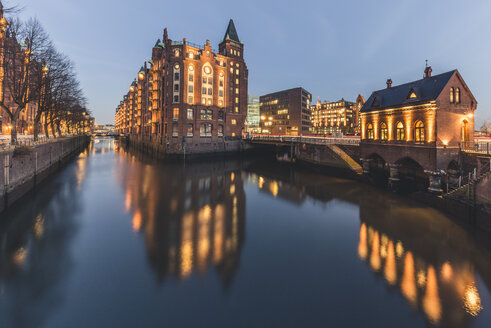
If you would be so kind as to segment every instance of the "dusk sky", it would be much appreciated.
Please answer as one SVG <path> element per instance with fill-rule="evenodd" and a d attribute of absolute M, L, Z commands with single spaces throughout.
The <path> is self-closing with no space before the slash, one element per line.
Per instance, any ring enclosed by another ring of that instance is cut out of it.
<path fill-rule="evenodd" d="M 233 17 L 239 37 L 244 44 L 245 58 L 249 71 L 249 94 L 260 95 L 284 89 L 300 86 L 312 93 L 314 101 L 318 99 L 334 101 L 342 98 L 354 101 L 360 92 L 367 99 L 371 92 L 385 87 L 385 80 L 390 77 L 395 85 L 422 78 L 426 59 L 432 67 L 434 75 L 457 68 L 478 101 L 476 116 L 478 128 L 484 119 L 491 119 L 491 21 L 491 0 L 457 1 L 423 1 L 419 0 L 361 1 L 350 0 L 336 1 L 237 1 L 90 0 L 9 0 L 8 5 L 18 4 L 24 7 L 21 18 L 37 17 L 54 40 L 59 50 L 69 55 L 76 65 L 78 74 L 97 124 L 113 123 L 115 109 L 145 60 L 150 59 L 152 48 L 158 38 L 162 38 L 163 28 L 167 26 L 170 39 L 181 40 L 185 37 L 189 42 L 204 44 L 208 38 L 216 49 L 224 35 L 229 19 Z"/>

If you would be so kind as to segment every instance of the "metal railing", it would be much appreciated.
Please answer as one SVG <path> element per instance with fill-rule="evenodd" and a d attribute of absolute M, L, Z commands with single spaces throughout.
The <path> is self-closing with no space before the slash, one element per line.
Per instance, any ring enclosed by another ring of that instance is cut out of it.
<path fill-rule="evenodd" d="M 321 137 L 299 136 L 288 136 L 254 135 L 250 136 L 245 136 L 245 140 L 256 141 L 274 142 L 295 143 L 301 143 L 321 145 L 360 145 L 360 137 Z"/>
<path fill-rule="evenodd" d="M 49 139 L 44 135 L 39 135 L 37 141 L 34 141 L 34 139 L 32 135 L 27 136 L 21 135 L 23 136 L 18 136 L 17 145 L 18 146 L 33 146 L 49 142 L 58 140 L 60 137 L 55 138 L 51 136 Z M 11 143 L 11 141 L 10 136 L 0 136 L 0 150 L 7 150 L 13 147 Z M 67 136 L 69 135 L 64 135 Z"/>
<path fill-rule="evenodd" d="M 463 142 L 459 143 L 459 147 L 461 151 L 475 153 L 479 153 L 484 154 L 491 155 L 491 141 L 485 140 L 486 141 L 465 142 Z"/>

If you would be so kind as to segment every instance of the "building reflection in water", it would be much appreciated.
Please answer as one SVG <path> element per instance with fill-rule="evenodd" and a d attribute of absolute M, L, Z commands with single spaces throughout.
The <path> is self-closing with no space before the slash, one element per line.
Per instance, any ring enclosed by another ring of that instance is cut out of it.
<path fill-rule="evenodd" d="M 489 248 L 477 244 L 471 234 L 435 210 L 412 204 L 406 200 L 401 201 L 396 196 L 375 191 L 371 187 L 340 179 L 316 175 L 302 170 L 277 167 L 273 170 L 265 166 L 252 164 L 247 168 L 250 172 L 247 181 L 258 186 L 261 191 L 299 205 L 308 200 L 320 201 L 326 204 L 333 200 L 341 200 L 359 205 L 361 221 L 357 249 L 358 257 L 366 263 L 375 275 L 384 279 L 389 289 L 396 290 L 404 297 L 411 308 L 424 314 L 430 324 L 448 327 L 468 327 L 484 308 L 478 288 L 477 276 L 484 278 L 484 286 L 491 286 L 491 265 Z"/>
<path fill-rule="evenodd" d="M 476 286 L 476 276 L 475 271 L 471 263 L 464 260 L 454 264 L 448 261 L 441 262 L 435 266 L 409 249 L 406 249 L 402 241 L 392 239 L 366 223 L 361 222 L 358 252 L 359 257 L 367 263 L 375 273 L 383 276 L 389 286 L 399 289 L 412 307 L 422 310 L 432 324 L 439 324 L 443 321 L 449 320 L 444 326 L 465 327 L 470 318 L 478 315 L 482 308 L 479 292 Z M 399 251 L 395 252 L 396 246 Z"/>
<path fill-rule="evenodd" d="M 205 163 L 165 163 L 165 169 L 157 164 L 148 164 L 143 158 L 135 162 L 135 155 L 117 146 L 116 150 L 124 160 L 119 162 L 118 174 L 125 191 L 125 209 L 131 216 L 133 230 L 144 235 L 149 260 L 160 281 L 168 277 L 173 277 L 183 281 L 194 273 L 204 276 L 209 268 L 217 268 L 225 287 L 229 286 L 238 267 L 241 249 L 245 238 L 245 195 L 243 185 L 241 163 L 234 161 L 217 161 Z"/>

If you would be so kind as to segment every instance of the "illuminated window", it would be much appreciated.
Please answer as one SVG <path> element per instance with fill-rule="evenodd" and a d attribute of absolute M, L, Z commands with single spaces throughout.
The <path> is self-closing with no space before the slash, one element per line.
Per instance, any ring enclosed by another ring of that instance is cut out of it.
<path fill-rule="evenodd" d="M 425 141 L 425 132 L 424 125 L 422 121 L 417 121 L 415 125 L 415 134 L 414 138 L 416 143 L 424 143 Z"/>
<path fill-rule="evenodd" d="M 380 126 L 380 139 L 385 141 L 388 140 L 388 131 L 387 126 L 383 121 Z"/>
<path fill-rule="evenodd" d="M 455 93 L 455 103 L 460 104 L 460 88 L 456 88 Z"/>
<path fill-rule="evenodd" d="M 188 124 L 187 127 L 187 136 L 193 136 L 193 124 Z"/>
<path fill-rule="evenodd" d="M 201 124 L 200 127 L 200 136 L 211 136 L 212 134 L 212 125 L 207 123 L 205 124 Z"/>
<path fill-rule="evenodd" d="M 454 103 L 455 95 L 454 89 L 452 86 L 450 89 L 450 103 Z"/>
<path fill-rule="evenodd" d="M 236 95 L 237 94 L 239 93 L 239 89 L 237 87 L 235 90 Z"/>
<path fill-rule="evenodd" d="M 235 107 L 235 112 L 238 113 L 239 112 L 239 108 L 237 107 Z"/>
<path fill-rule="evenodd" d="M 194 116 L 193 113 L 193 109 L 187 109 L 187 119 L 188 119 L 192 120 Z"/>
<path fill-rule="evenodd" d="M 223 125 L 219 125 L 218 128 L 218 136 L 223 136 L 224 134 L 224 129 Z"/>
<path fill-rule="evenodd" d="M 232 119 L 231 122 L 232 125 L 236 125 L 237 123 L 236 119 Z"/>
<path fill-rule="evenodd" d="M 368 125 L 367 123 L 367 139 L 372 140 L 374 139 L 374 133 L 373 126 L 370 122 Z"/>
<path fill-rule="evenodd" d="M 179 51 L 177 48 L 174 53 L 175 57 L 179 57 Z"/>
<path fill-rule="evenodd" d="M 396 140 L 400 141 L 404 141 L 405 137 L 405 135 L 404 126 L 402 122 L 398 122 L 396 125 Z"/>
<path fill-rule="evenodd" d="M 179 108 L 174 108 L 173 111 L 173 118 L 175 119 L 179 118 Z"/>
<path fill-rule="evenodd" d="M 210 110 L 202 109 L 200 112 L 200 116 L 201 120 L 212 120 L 213 113 L 212 110 Z"/>
<path fill-rule="evenodd" d="M 239 98 L 236 97 L 235 99 L 235 103 L 238 103 L 239 102 Z"/>

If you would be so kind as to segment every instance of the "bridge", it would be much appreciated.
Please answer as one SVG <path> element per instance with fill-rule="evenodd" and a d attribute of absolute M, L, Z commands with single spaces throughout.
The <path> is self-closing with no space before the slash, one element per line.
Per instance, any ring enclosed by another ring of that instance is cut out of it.
<path fill-rule="evenodd" d="M 283 155 L 277 159 L 284 160 L 293 161 L 297 159 L 310 163 L 351 170 L 357 175 L 363 175 L 363 170 L 359 160 L 359 155 L 360 137 L 356 136 L 338 137 L 298 136 L 263 135 L 250 135 L 243 140 L 253 145 L 271 145 L 277 147 L 279 153 Z"/>
<path fill-rule="evenodd" d="M 426 167 L 425 163 L 419 160 L 419 153 L 414 153 L 411 158 L 411 149 L 405 149 L 406 153 L 398 152 L 391 154 L 395 157 L 404 159 L 390 165 L 385 162 L 374 160 L 364 162 L 360 161 L 362 144 L 360 137 L 355 136 L 339 137 L 297 136 L 265 135 L 249 135 L 244 138 L 247 144 L 254 145 L 273 146 L 279 160 L 292 161 L 299 160 L 315 164 L 352 170 L 356 175 L 365 175 L 375 180 L 383 181 L 394 184 L 397 180 L 404 189 L 427 189 L 432 170 Z M 443 184 L 440 180 L 443 192 L 447 193 L 451 191 L 476 182 L 491 170 L 491 138 L 476 138 L 474 142 L 461 143 L 454 158 L 450 159 L 450 164 L 443 174 L 445 176 Z M 393 173 L 396 167 L 397 172 Z"/>

